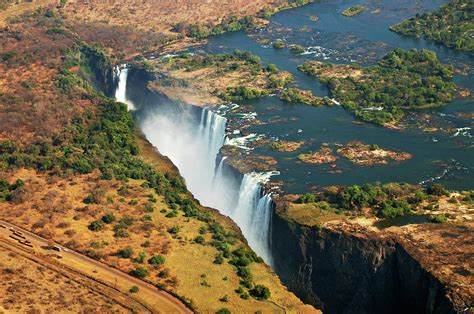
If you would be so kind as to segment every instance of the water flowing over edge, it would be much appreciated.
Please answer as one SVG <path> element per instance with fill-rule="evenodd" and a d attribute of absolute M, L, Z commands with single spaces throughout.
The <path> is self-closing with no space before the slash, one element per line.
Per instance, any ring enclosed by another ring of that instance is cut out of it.
<path fill-rule="evenodd" d="M 241 229 L 251 248 L 271 266 L 272 262 L 270 247 L 270 224 L 274 205 L 270 195 L 266 193 L 262 185 L 270 179 L 277 172 L 259 173 L 248 173 L 237 179 L 235 173 L 225 163 L 226 157 L 219 157 L 220 148 L 225 144 L 230 145 L 237 145 L 241 144 L 226 140 L 226 133 L 227 119 L 207 108 L 200 108 L 189 105 L 176 104 L 170 101 L 155 103 L 138 117 L 138 124 L 149 141 L 164 155 L 170 158 L 177 167 L 185 180 L 188 188 L 203 205 L 217 209 L 223 214 L 229 216 Z M 124 65 L 116 67 L 117 81 L 117 87 L 115 93 L 116 100 L 125 103 L 129 110 L 141 111 L 139 104 L 135 105 L 127 96 L 128 68 Z"/>

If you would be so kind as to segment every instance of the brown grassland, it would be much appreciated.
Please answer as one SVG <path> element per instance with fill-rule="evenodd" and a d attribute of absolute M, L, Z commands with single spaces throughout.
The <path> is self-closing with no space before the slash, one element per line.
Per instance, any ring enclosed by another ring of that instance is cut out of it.
<path fill-rule="evenodd" d="M 50 311 L 101 313 L 130 313 L 128 309 L 119 304 L 111 302 L 109 298 L 82 283 L 74 280 L 51 268 L 46 267 L 40 263 L 21 255 L 21 253 L 14 252 L 0 244 L 0 274 L 2 280 L 0 286 L 0 295 L 4 296 L 0 299 L 0 312 L 13 313 L 42 313 Z"/>

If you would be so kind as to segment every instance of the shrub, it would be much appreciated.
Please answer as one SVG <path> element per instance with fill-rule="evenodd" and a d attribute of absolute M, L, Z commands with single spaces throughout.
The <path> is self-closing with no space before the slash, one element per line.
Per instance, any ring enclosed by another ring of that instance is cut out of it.
<path fill-rule="evenodd" d="M 277 73 L 279 69 L 278 68 L 275 64 L 268 64 L 268 66 L 266 68 L 267 71 L 271 73 Z"/>
<path fill-rule="evenodd" d="M 437 215 L 433 217 L 432 216 L 431 222 L 436 223 L 443 223 L 447 221 L 448 219 L 444 214 L 441 214 Z"/>
<path fill-rule="evenodd" d="M 104 223 L 109 224 L 115 221 L 116 219 L 113 213 L 109 213 L 105 215 L 101 219 Z"/>
<path fill-rule="evenodd" d="M 229 300 L 229 296 L 227 295 L 225 295 L 219 299 L 221 302 L 228 302 Z"/>
<path fill-rule="evenodd" d="M 119 238 L 127 238 L 129 237 L 129 233 L 124 229 L 119 229 L 114 232 L 114 237 Z"/>
<path fill-rule="evenodd" d="M 270 294 L 270 290 L 266 287 L 262 285 L 257 285 L 252 289 L 250 290 L 250 294 L 255 298 L 258 300 L 265 300 L 269 298 L 271 293 Z"/>
<path fill-rule="evenodd" d="M 290 49 L 291 52 L 296 54 L 300 54 L 304 52 L 305 50 L 305 48 L 303 46 L 299 45 L 293 45 Z"/>
<path fill-rule="evenodd" d="M 222 264 L 224 261 L 224 255 L 221 253 L 219 253 L 215 258 L 214 263 L 217 264 Z"/>
<path fill-rule="evenodd" d="M 249 299 L 250 296 L 249 295 L 247 292 L 245 292 L 241 294 L 240 297 L 245 300 Z"/>
<path fill-rule="evenodd" d="M 170 228 L 169 227 L 168 232 L 171 234 L 176 234 L 180 231 L 180 227 L 178 226 L 174 226 Z"/>
<path fill-rule="evenodd" d="M 197 236 L 194 240 L 195 242 L 201 244 L 205 243 L 205 240 L 203 236 Z"/>
<path fill-rule="evenodd" d="M 165 263 L 165 258 L 161 255 L 155 255 L 149 259 L 148 258 L 148 262 L 150 265 L 159 266 Z"/>
<path fill-rule="evenodd" d="M 315 203 L 316 201 L 316 195 L 315 195 L 311 193 L 307 193 L 303 195 L 299 198 L 299 203 L 305 204 L 306 203 Z"/>
<path fill-rule="evenodd" d="M 146 214 L 146 216 L 145 214 L 142 218 L 143 221 L 152 221 L 153 219 L 151 215 Z"/>
<path fill-rule="evenodd" d="M 145 259 L 146 259 L 147 253 L 145 251 L 141 251 L 139 254 L 139 255 L 134 261 L 134 262 L 139 263 L 144 263 Z"/>
<path fill-rule="evenodd" d="M 128 246 L 127 247 L 118 251 L 116 255 L 120 257 L 121 258 L 131 258 L 133 255 L 133 251 L 132 247 Z"/>
<path fill-rule="evenodd" d="M 99 202 L 99 201 L 95 195 L 93 194 L 88 194 L 84 200 L 82 201 L 86 204 L 98 204 Z"/>
<path fill-rule="evenodd" d="M 249 268 L 245 267 L 238 267 L 237 274 L 240 277 L 245 281 L 252 281 L 253 277 Z"/>
<path fill-rule="evenodd" d="M 229 309 L 225 308 L 223 308 L 219 309 L 216 313 L 217 314 L 231 314 L 231 311 Z"/>
<path fill-rule="evenodd" d="M 175 218 L 177 215 L 177 211 L 174 210 L 170 212 L 165 215 L 166 218 Z"/>
<path fill-rule="evenodd" d="M 142 279 L 149 275 L 149 271 L 146 268 L 139 266 L 129 272 L 129 274 L 135 277 Z"/>
<path fill-rule="evenodd" d="M 427 188 L 427 193 L 430 195 L 442 196 L 448 194 L 445 188 L 442 184 L 438 184 L 437 183 L 433 184 Z"/>
<path fill-rule="evenodd" d="M 129 292 L 132 293 L 138 293 L 139 291 L 139 287 L 135 286 L 131 287 L 133 288 L 130 288 Z"/>
<path fill-rule="evenodd" d="M 103 221 L 97 220 L 92 222 L 88 225 L 88 229 L 92 231 L 98 231 L 102 229 L 103 229 L 104 225 Z"/>
<path fill-rule="evenodd" d="M 145 207 L 145 211 L 149 213 L 153 213 L 154 211 L 154 207 L 150 205 L 146 205 Z"/>
<path fill-rule="evenodd" d="M 286 47 L 286 45 L 284 41 L 280 39 L 277 40 L 272 43 L 273 48 L 278 49 L 282 49 Z"/>
<path fill-rule="evenodd" d="M 169 277 L 169 269 L 165 269 L 163 270 L 158 273 L 158 277 L 163 278 L 165 278 Z"/>

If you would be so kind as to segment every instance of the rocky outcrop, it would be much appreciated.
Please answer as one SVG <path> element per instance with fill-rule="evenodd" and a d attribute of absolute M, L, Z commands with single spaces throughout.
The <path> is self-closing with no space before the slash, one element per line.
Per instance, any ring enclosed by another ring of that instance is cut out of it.
<path fill-rule="evenodd" d="M 326 313 L 454 313 L 458 310 L 448 297 L 446 289 L 440 281 L 422 267 L 418 261 L 411 257 L 400 243 L 390 237 L 384 238 L 377 234 L 365 233 L 360 234 L 356 231 L 348 232 L 331 228 L 306 227 L 284 219 L 274 214 L 272 222 L 272 248 L 275 270 L 285 284 L 304 301 L 319 307 Z"/>

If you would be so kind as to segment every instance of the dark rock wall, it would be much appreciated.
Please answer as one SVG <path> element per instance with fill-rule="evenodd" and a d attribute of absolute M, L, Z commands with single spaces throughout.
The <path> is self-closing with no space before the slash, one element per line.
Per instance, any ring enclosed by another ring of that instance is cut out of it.
<path fill-rule="evenodd" d="M 272 221 L 272 248 L 275 270 L 285 285 L 305 302 L 315 305 L 327 313 L 456 313 L 454 306 L 446 296 L 446 291 L 442 284 L 407 253 L 404 248 L 393 240 L 377 238 L 371 239 L 326 229 L 311 228 L 293 223 L 274 215 Z"/>

